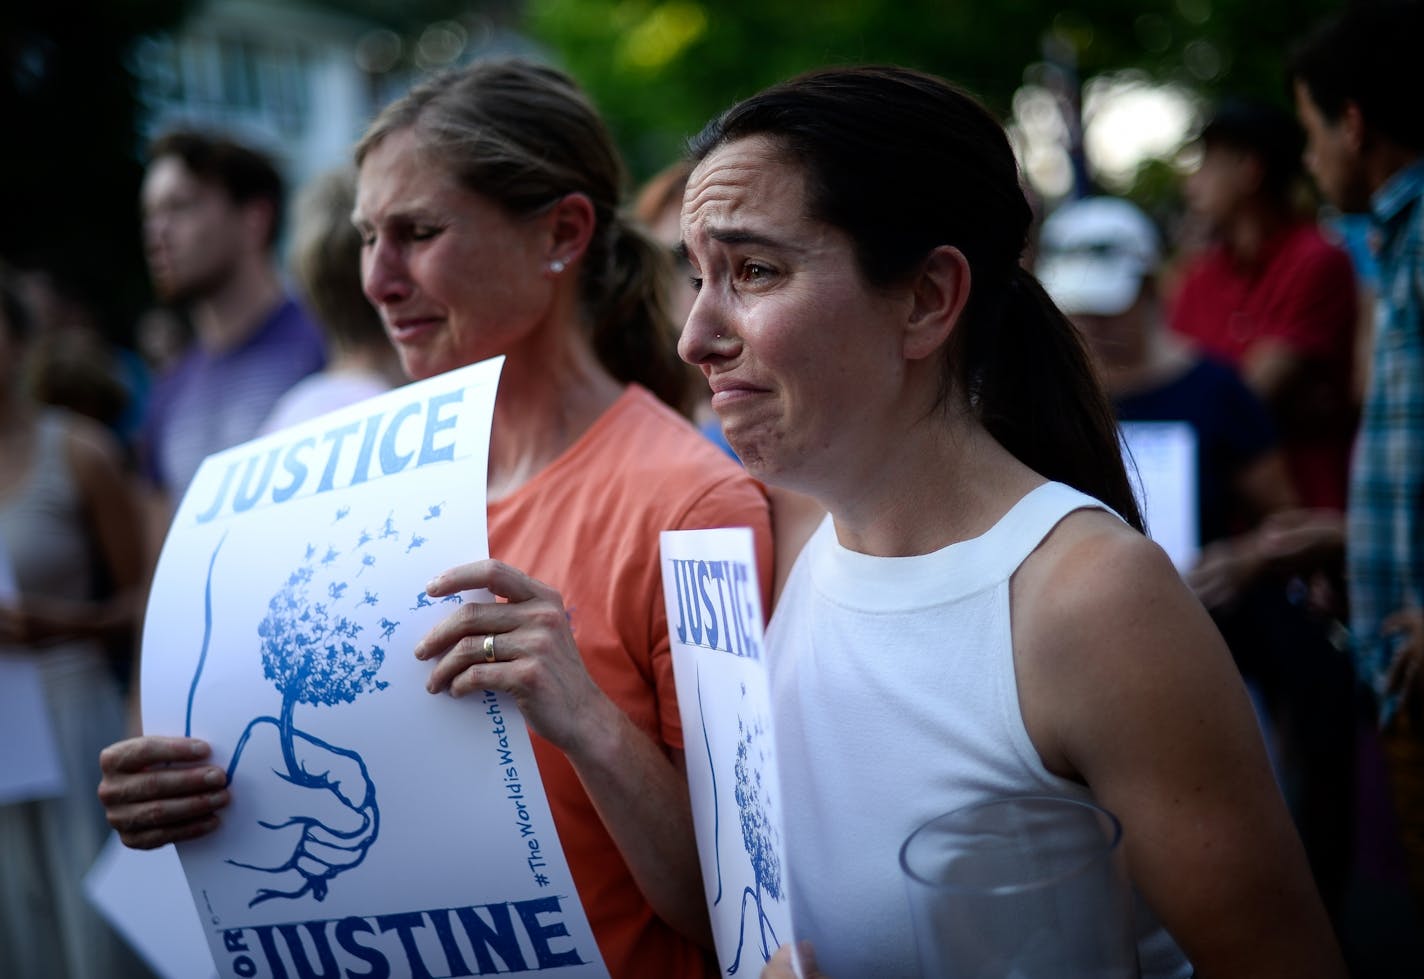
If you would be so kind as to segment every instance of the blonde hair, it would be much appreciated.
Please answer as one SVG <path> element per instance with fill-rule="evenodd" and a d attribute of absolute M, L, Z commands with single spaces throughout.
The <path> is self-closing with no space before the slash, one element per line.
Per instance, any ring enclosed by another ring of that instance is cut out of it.
<path fill-rule="evenodd" d="M 363 293 L 360 271 L 361 237 L 351 220 L 356 188 L 354 167 L 342 167 L 319 175 L 302 188 L 295 205 L 291 258 L 292 270 L 313 313 L 336 346 L 349 349 L 388 343 L 379 315 Z"/>
<path fill-rule="evenodd" d="M 678 410 L 688 410 L 694 376 L 678 357 L 670 321 L 668 292 L 672 273 L 670 257 L 620 212 L 626 173 L 606 127 L 587 97 L 568 76 L 552 68 L 519 59 L 479 61 L 466 68 L 434 76 L 380 112 L 358 144 L 354 155 L 358 165 L 375 145 L 394 132 L 413 131 L 421 151 L 450 172 L 468 190 L 495 202 L 517 217 L 535 214 L 570 193 L 582 193 L 593 203 L 597 226 L 583 259 L 580 296 L 591 323 L 590 341 L 605 368 L 620 381 L 640 383 Z"/>

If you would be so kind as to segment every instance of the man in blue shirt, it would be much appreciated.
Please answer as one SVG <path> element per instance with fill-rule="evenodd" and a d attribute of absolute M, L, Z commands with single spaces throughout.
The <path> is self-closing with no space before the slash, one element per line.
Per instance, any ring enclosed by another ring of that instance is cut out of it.
<path fill-rule="evenodd" d="M 1418 108 L 1418 82 L 1413 60 L 1424 37 L 1424 3 L 1355 4 L 1310 37 L 1297 53 L 1292 70 L 1298 112 L 1308 138 L 1305 160 L 1322 193 L 1343 211 L 1371 214 L 1379 274 L 1371 374 L 1351 468 L 1346 537 L 1346 558 L 1352 634 L 1360 676 L 1378 696 L 1382 736 L 1414 892 L 1424 907 L 1424 654 L 1424 374 L 1424 115 Z"/>
<path fill-rule="evenodd" d="M 261 153 L 221 137 L 179 130 L 159 138 L 152 147 L 142 192 L 145 249 L 155 290 L 164 300 L 189 309 L 197 341 L 184 358 L 156 383 L 141 438 L 141 463 L 159 498 L 154 501 L 155 531 L 160 534 L 203 458 L 256 436 L 275 400 L 300 379 L 323 367 L 324 355 L 320 334 L 306 312 L 287 294 L 275 267 L 274 250 L 282 218 L 283 185 L 275 166 Z"/>

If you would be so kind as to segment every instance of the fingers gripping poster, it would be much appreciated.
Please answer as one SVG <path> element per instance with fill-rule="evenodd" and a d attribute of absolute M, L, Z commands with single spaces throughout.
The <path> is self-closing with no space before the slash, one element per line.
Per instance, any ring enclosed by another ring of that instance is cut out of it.
<path fill-rule="evenodd" d="M 431 666 L 411 654 L 417 640 L 463 603 L 489 597 L 467 593 L 432 600 L 423 584 L 447 568 L 487 557 L 485 497 L 489 431 L 501 360 L 495 359 L 420 382 L 207 458 L 178 509 L 157 568 L 144 629 L 142 693 L 145 732 L 202 737 L 228 775 L 231 800 L 215 833 L 178 848 L 219 974 L 240 979 L 517 974 L 606 976 L 555 832 L 524 724 L 513 702 L 493 691 L 454 699 L 424 689 Z"/>
<path fill-rule="evenodd" d="M 769 679 L 763 657 L 763 619 L 752 532 L 746 528 L 664 532 L 661 536 L 661 561 L 678 701 L 683 724 L 688 780 L 707 902 L 711 915 L 719 967 L 724 975 L 757 976 L 780 944 L 792 942 L 786 871 L 782 858 L 785 838 L 771 718 Z"/>

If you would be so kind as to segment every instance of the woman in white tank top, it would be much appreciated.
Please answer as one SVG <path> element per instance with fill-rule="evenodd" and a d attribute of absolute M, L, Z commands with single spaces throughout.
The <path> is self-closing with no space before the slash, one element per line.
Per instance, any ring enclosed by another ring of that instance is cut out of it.
<path fill-rule="evenodd" d="M 1111 415 L 1075 332 L 1019 264 L 1031 218 L 1004 131 L 974 100 L 939 79 L 897 68 L 827 69 L 764 91 L 726 112 L 697 138 L 681 227 L 699 293 L 681 340 L 681 354 L 705 373 L 728 440 L 755 476 L 814 498 L 829 512 L 789 573 L 768 633 L 794 931 L 812 944 L 825 974 L 841 978 L 918 975 L 896 853 L 907 833 L 933 814 L 987 798 L 1028 793 L 1092 799 L 1120 817 L 1132 881 L 1140 899 L 1138 958 L 1146 976 L 1341 976 L 1344 966 L 1268 763 L 1246 694 L 1219 635 L 1162 552 L 1145 538 L 1118 451 Z M 784 949 L 766 974 L 791 975 Z"/>

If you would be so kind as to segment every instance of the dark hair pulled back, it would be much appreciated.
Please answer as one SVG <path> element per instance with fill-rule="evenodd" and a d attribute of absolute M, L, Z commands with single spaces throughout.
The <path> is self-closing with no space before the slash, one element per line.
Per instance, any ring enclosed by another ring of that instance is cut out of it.
<path fill-rule="evenodd" d="M 947 409 L 959 390 L 988 431 L 1018 459 L 1047 478 L 1061 481 L 1105 502 L 1140 530 L 1143 524 L 1123 466 L 1114 417 L 1077 331 L 1020 263 L 1032 218 L 1011 146 L 1000 124 L 969 94 L 935 76 L 890 65 L 821 69 L 779 84 L 732 107 L 691 141 L 691 155 L 700 160 L 723 144 L 755 136 L 769 138 L 805 175 L 810 216 L 846 232 L 853 241 L 859 267 L 870 285 L 881 288 L 912 279 L 934 248 L 949 244 L 964 254 L 971 271 L 971 295 L 946 352 L 941 404 Z"/>

